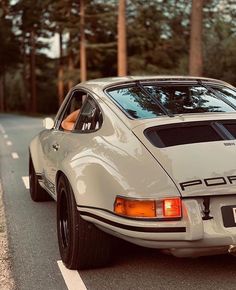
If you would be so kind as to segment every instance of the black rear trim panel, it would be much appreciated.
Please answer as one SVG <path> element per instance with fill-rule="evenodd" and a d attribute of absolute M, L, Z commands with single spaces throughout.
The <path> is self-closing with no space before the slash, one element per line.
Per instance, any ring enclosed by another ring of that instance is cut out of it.
<path fill-rule="evenodd" d="M 236 140 L 236 120 L 216 120 L 214 121 L 207 121 L 187 122 L 156 126 L 149 128 L 144 131 L 144 134 L 149 141 L 155 146 L 161 148 L 180 145 L 208 142 L 228 140 Z"/>
<path fill-rule="evenodd" d="M 83 211 L 79 211 L 80 215 L 83 216 L 87 216 L 98 220 L 105 223 L 113 226 L 116 227 L 131 231 L 141 232 L 152 233 L 175 233 L 186 232 L 186 228 L 184 227 L 144 227 L 132 226 L 115 222 L 99 216 L 95 214 L 89 212 Z"/>

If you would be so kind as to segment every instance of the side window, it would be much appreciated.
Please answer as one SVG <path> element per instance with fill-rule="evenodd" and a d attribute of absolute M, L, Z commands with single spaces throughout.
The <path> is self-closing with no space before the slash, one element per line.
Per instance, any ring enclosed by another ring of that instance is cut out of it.
<path fill-rule="evenodd" d="M 102 123 L 102 114 L 98 106 L 94 100 L 89 96 L 88 96 L 85 103 L 84 104 L 80 113 L 80 116 L 78 121 L 75 127 L 75 130 L 78 130 L 82 132 L 91 132 L 97 130 L 101 127 Z"/>
<path fill-rule="evenodd" d="M 86 93 L 79 91 L 74 91 L 69 101 L 66 106 L 66 108 L 63 114 L 62 121 L 60 125 L 60 129 L 63 130 L 69 131 L 73 130 L 77 119 L 79 117 L 82 106 L 85 101 L 86 97 Z"/>

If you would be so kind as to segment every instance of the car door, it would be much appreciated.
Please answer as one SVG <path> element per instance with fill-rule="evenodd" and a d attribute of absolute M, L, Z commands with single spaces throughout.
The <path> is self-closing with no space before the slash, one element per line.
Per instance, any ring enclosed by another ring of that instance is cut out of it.
<path fill-rule="evenodd" d="M 68 157 L 64 161 L 62 165 L 62 169 L 64 173 L 70 175 L 71 173 L 71 169 L 75 165 L 74 161 L 89 155 L 92 154 L 97 147 L 96 141 L 98 136 L 101 137 L 98 131 L 102 125 L 103 119 L 101 110 L 96 100 L 92 96 L 88 94 L 86 99 L 81 109 L 79 117 L 77 121 L 73 130 L 68 135 L 64 134 L 64 137 L 61 141 L 61 156 Z M 62 159 L 58 159 L 58 163 L 62 162 Z M 67 176 L 69 180 L 71 176 Z"/>
<path fill-rule="evenodd" d="M 71 130 L 65 130 L 62 126 L 63 121 L 72 113 L 77 110 L 81 108 L 86 95 L 84 91 L 77 90 L 73 90 L 69 95 L 66 102 L 63 103 L 63 108 L 60 109 L 60 113 L 61 112 L 55 121 L 55 127 L 51 130 L 46 132 L 41 136 L 41 140 L 42 148 L 45 158 L 43 168 L 43 176 L 44 182 L 47 188 L 55 195 L 55 180 L 56 174 L 58 170 L 58 163 L 62 161 L 66 156 L 66 152 L 70 151 L 72 144 L 69 142 L 63 142 L 64 138 L 66 141 L 72 133 Z"/>

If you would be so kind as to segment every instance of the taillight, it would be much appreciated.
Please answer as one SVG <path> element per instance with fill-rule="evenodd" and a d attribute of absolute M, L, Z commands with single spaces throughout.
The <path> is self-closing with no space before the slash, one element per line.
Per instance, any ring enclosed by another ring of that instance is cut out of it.
<path fill-rule="evenodd" d="M 163 217 L 168 218 L 176 218 L 181 217 L 181 202 L 180 198 L 168 198 L 163 200 Z"/>
<path fill-rule="evenodd" d="M 181 218 L 182 214 L 182 203 L 179 197 L 159 199 L 157 200 L 149 200 L 135 199 L 117 196 L 114 205 L 114 212 L 119 215 L 136 218 L 151 218 L 166 219 L 170 219 Z"/>
<path fill-rule="evenodd" d="M 117 197 L 114 205 L 114 209 L 115 213 L 126 216 L 133 217 L 155 217 L 156 215 L 156 206 L 155 201 L 144 200 L 128 199 L 121 197 Z"/>

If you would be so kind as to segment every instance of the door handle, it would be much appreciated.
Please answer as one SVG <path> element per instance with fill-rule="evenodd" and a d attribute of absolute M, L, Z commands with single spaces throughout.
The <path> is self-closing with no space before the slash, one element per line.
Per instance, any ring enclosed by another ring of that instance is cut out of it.
<path fill-rule="evenodd" d="M 56 143 L 52 145 L 53 149 L 56 151 L 58 151 L 60 147 L 60 145 Z"/>

